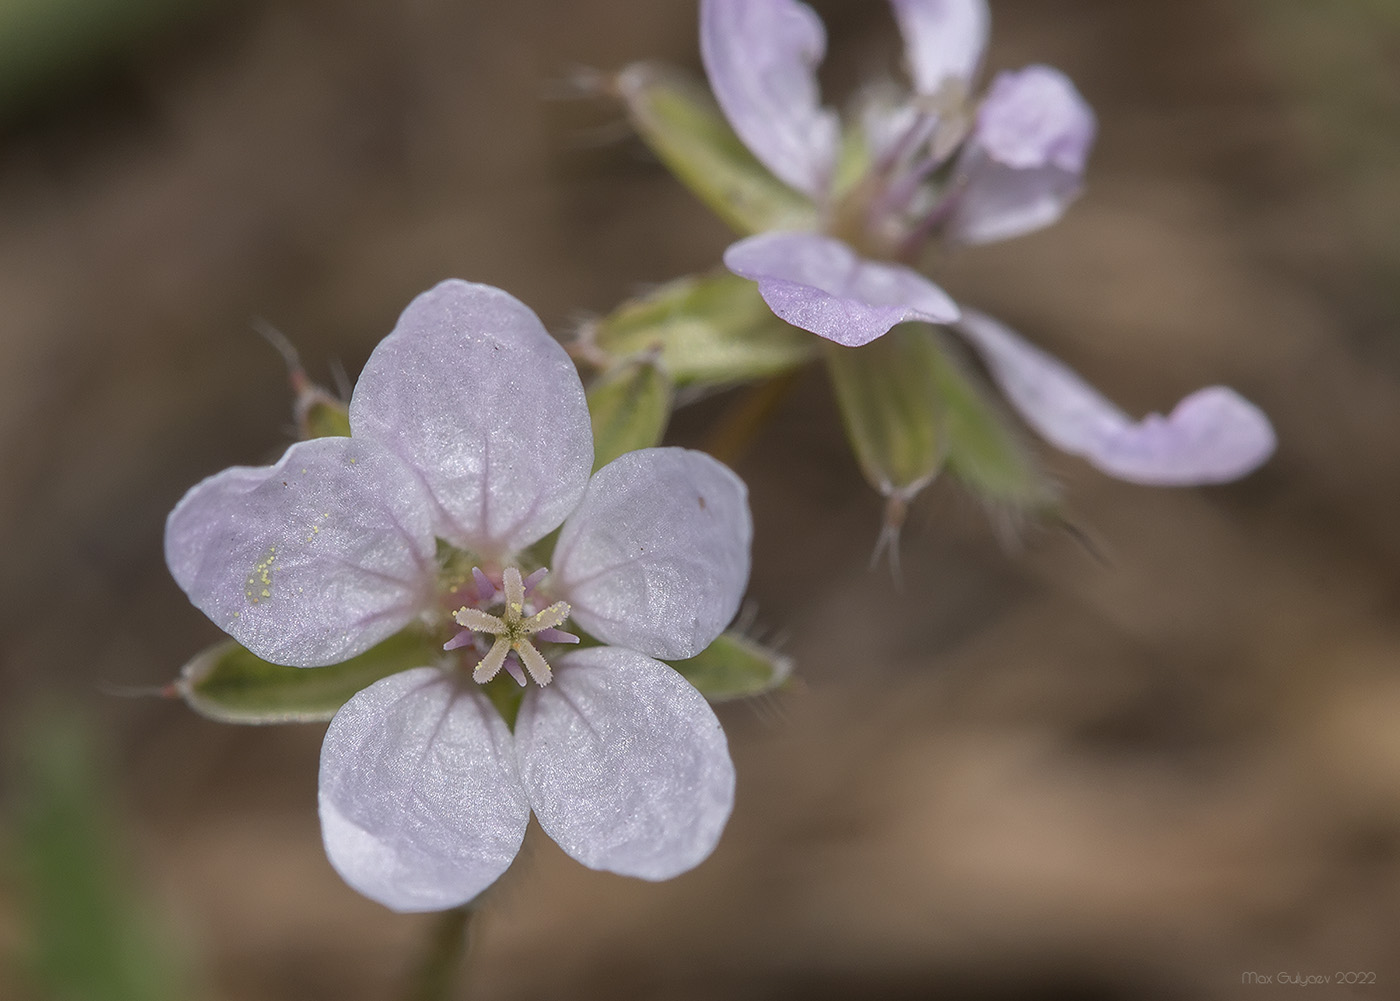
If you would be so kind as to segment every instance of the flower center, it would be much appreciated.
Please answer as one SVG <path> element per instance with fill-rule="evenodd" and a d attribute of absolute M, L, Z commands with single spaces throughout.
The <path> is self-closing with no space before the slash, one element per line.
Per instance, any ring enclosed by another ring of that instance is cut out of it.
<path fill-rule="evenodd" d="M 470 646 L 485 651 L 472 672 L 473 681 L 483 684 L 491 680 L 503 667 L 522 687 L 528 683 L 524 671 L 541 687 L 552 680 L 551 668 L 536 646 L 535 641 L 578 643 L 578 637 L 558 629 L 569 617 L 570 605 L 562 600 L 536 611 L 528 595 L 548 571 L 542 569 L 523 579 L 517 567 L 506 567 L 499 590 L 479 568 L 472 568 L 478 594 L 478 607 L 464 606 L 455 611 L 453 618 L 463 629 L 443 646 L 447 650 Z M 484 609 L 503 601 L 504 608 L 494 615 Z M 494 636 L 487 648 L 485 639 Z"/>

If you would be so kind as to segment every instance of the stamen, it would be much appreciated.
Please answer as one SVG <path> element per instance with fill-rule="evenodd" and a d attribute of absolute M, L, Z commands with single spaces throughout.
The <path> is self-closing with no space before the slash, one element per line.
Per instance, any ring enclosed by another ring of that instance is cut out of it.
<path fill-rule="evenodd" d="M 523 615 L 524 590 L 523 584 L 519 570 L 514 567 L 507 567 L 503 575 L 503 581 L 507 613 L 508 618 L 512 612 L 516 615 Z"/>
<path fill-rule="evenodd" d="M 544 578 L 549 572 L 547 568 L 541 567 L 534 571 L 525 578 L 523 583 L 525 594 L 529 595 L 533 590 Z"/>
<path fill-rule="evenodd" d="M 483 684 L 491 680 L 500 670 L 510 649 L 510 641 L 504 637 L 498 637 L 486 655 L 478 664 L 473 672 L 473 681 Z"/>
<path fill-rule="evenodd" d="M 548 685 L 552 679 L 552 672 L 547 662 L 529 640 L 519 640 L 516 649 L 527 670 L 536 683 L 542 686 Z"/>
<path fill-rule="evenodd" d="M 544 609 L 522 623 L 524 630 L 527 634 L 535 634 L 543 630 L 559 626 L 568 619 L 572 607 L 566 602 L 561 601 Z"/>
<path fill-rule="evenodd" d="M 495 635 L 500 635 L 508 631 L 508 625 L 500 618 L 473 607 L 466 606 L 459 609 L 454 615 L 455 621 L 460 625 L 479 632 L 485 632 Z"/>
<path fill-rule="evenodd" d="M 522 685 L 527 684 L 526 673 L 540 685 L 550 684 L 552 669 L 529 637 L 536 636 L 544 642 L 579 643 L 579 637 L 557 628 L 570 618 L 571 607 L 567 602 L 559 601 L 526 616 L 526 593 L 543 579 L 548 571 L 542 568 L 533 572 L 525 580 L 517 567 L 507 567 L 502 574 L 502 587 L 498 592 L 479 568 L 472 569 L 479 595 L 489 590 L 492 601 L 504 596 L 505 606 L 498 614 L 492 614 L 479 607 L 461 606 L 452 617 L 464 629 L 444 645 L 444 649 L 453 650 L 474 644 L 481 650 L 485 634 L 494 637 L 492 645 L 473 670 L 473 679 L 480 684 L 489 681 L 503 668 Z"/>

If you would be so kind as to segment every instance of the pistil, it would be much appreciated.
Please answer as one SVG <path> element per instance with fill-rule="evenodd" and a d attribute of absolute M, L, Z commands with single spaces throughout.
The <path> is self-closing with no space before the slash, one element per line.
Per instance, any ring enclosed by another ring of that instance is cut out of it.
<path fill-rule="evenodd" d="M 464 606 L 454 613 L 454 619 L 464 630 L 445 644 L 444 649 L 455 649 L 475 643 L 479 633 L 494 636 L 493 644 L 473 669 L 472 679 L 483 684 L 490 681 L 504 666 L 522 687 L 527 681 L 512 658 L 512 654 L 536 683 L 542 686 L 549 684 L 552 678 L 551 668 L 531 637 L 550 642 L 578 642 L 578 637 L 559 629 L 570 615 L 570 605 L 561 600 L 529 615 L 526 610 L 526 595 L 546 574 L 542 568 L 523 580 L 518 568 L 508 566 L 503 573 L 502 586 L 504 607 L 499 614 L 492 614 L 478 607 Z M 473 573 L 482 603 L 494 601 L 496 594 L 485 574 L 474 568 Z"/>

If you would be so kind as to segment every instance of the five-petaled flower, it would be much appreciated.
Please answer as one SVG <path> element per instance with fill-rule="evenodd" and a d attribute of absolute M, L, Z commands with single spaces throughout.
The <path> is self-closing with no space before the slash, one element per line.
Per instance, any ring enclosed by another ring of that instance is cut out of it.
<path fill-rule="evenodd" d="M 712 852 L 733 805 L 734 773 L 722 729 L 703 697 L 661 659 L 699 654 L 732 619 L 748 578 L 751 525 L 744 485 L 730 470 L 702 453 L 666 447 L 628 453 L 592 475 L 592 434 L 583 388 L 567 356 L 526 306 L 496 288 L 450 280 L 419 296 L 369 358 L 350 401 L 351 435 L 295 443 L 273 466 L 229 468 L 192 488 L 168 517 L 165 554 L 174 577 L 196 606 L 255 654 L 278 663 L 308 668 L 343 661 L 408 626 L 437 630 L 445 642 L 441 661 L 387 677 L 351 698 L 330 723 L 321 754 L 319 803 L 325 847 L 333 866 L 358 891 L 399 911 L 444 909 L 471 900 L 503 873 L 520 848 L 530 812 L 567 853 L 589 867 L 650 879 L 667 879 L 696 865 Z M 503 668 L 526 690 L 512 729 L 481 687 Z M 602 644 L 554 655 L 578 637 L 559 628 L 569 620 Z M 547 571 L 529 548 L 562 525 Z"/>
<path fill-rule="evenodd" d="M 1097 128 L 1093 113 L 1067 77 L 1043 64 L 997 75 L 979 104 L 970 100 L 989 31 L 986 0 L 891 0 L 906 51 L 913 93 L 894 101 L 885 91 L 871 91 L 860 119 L 860 147 L 843 144 L 838 116 L 822 105 L 814 69 L 825 53 L 825 28 L 812 10 L 798 0 L 701 0 L 701 53 L 716 99 L 737 134 L 773 175 L 813 200 L 821 232 L 761 232 L 731 245 L 723 257 L 730 270 L 753 281 L 778 317 L 848 348 L 867 344 L 903 321 L 949 324 L 978 352 L 1012 404 L 1044 438 L 1113 476 L 1146 484 L 1183 485 L 1231 480 L 1254 469 L 1272 453 L 1276 439 L 1265 415 L 1228 387 L 1210 386 L 1184 398 L 1170 414 L 1135 422 L 1070 370 L 991 318 L 955 304 L 941 289 L 911 267 L 931 239 L 972 245 L 1021 235 L 1055 222 L 1079 192 L 1082 173 Z M 861 148 L 864 166 L 853 179 L 845 176 L 843 152 Z"/>

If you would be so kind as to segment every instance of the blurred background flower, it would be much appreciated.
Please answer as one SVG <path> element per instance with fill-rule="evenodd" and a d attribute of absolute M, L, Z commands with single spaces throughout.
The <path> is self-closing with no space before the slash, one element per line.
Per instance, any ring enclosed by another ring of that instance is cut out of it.
<path fill-rule="evenodd" d="M 1391 0 L 1322 5 L 1296 0 L 1002 0 L 994 5 L 989 71 L 1043 61 L 1065 70 L 1095 109 L 1101 127 L 1085 194 L 1055 228 L 953 257 L 938 280 L 1062 358 L 1133 414 L 1161 408 L 1209 381 L 1232 384 L 1271 415 L 1282 445 L 1265 470 L 1231 487 L 1164 492 L 1113 482 L 1074 459 L 1046 453 L 1082 537 L 1011 523 L 1000 536 L 950 483 L 923 492 L 904 530 L 905 589 L 865 571 L 881 503 L 862 483 L 820 372 L 804 376 L 736 464 L 754 500 L 757 624 L 787 636 L 802 687 L 758 704 L 721 707 L 739 778 L 734 818 L 711 860 L 662 886 L 582 870 L 537 832 L 473 929 L 472 997 L 1239 997 L 1243 972 L 1375 970 L 1378 997 L 1400 978 L 1392 944 L 1400 905 L 1400 298 L 1400 5 Z M 257 316 L 288 334 L 321 382 L 340 364 L 353 377 L 410 296 L 449 274 L 511 289 L 559 335 L 645 285 L 714 265 L 730 233 L 643 151 L 611 104 L 559 99 L 575 65 L 612 69 L 645 57 L 699 68 L 692 2 L 129 2 L 56 1 L 0 5 L 0 113 L 0 455 L 0 716 L 6 752 L 0 867 L 0 996 L 381 999 L 399 994 L 429 925 L 389 913 L 344 886 L 323 858 L 314 807 L 319 726 L 247 728 L 211 724 L 171 701 L 114 698 L 109 686 L 159 687 L 216 634 L 164 571 L 162 518 L 190 483 L 229 464 L 270 462 L 294 435 L 282 361 L 251 330 Z M 119 902 L 88 926 L 37 907 L 56 890 L 34 817 L 71 815 L 33 789 L 70 790 L 102 834 L 73 847 L 99 874 L 73 892 Z M 885 3 L 814 2 L 834 40 L 821 83 L 833 103 L 898 57 L 898 40 Z M 132 956 L 151 979 L 105 975 L 110 988 L 73 987 L 44 956 Z M 719 394 L 678 412 L 669 440 L 702 445 L 733 401 Z M 150 934 L 109 935 L 131 913 L 153 915 Z"/>

